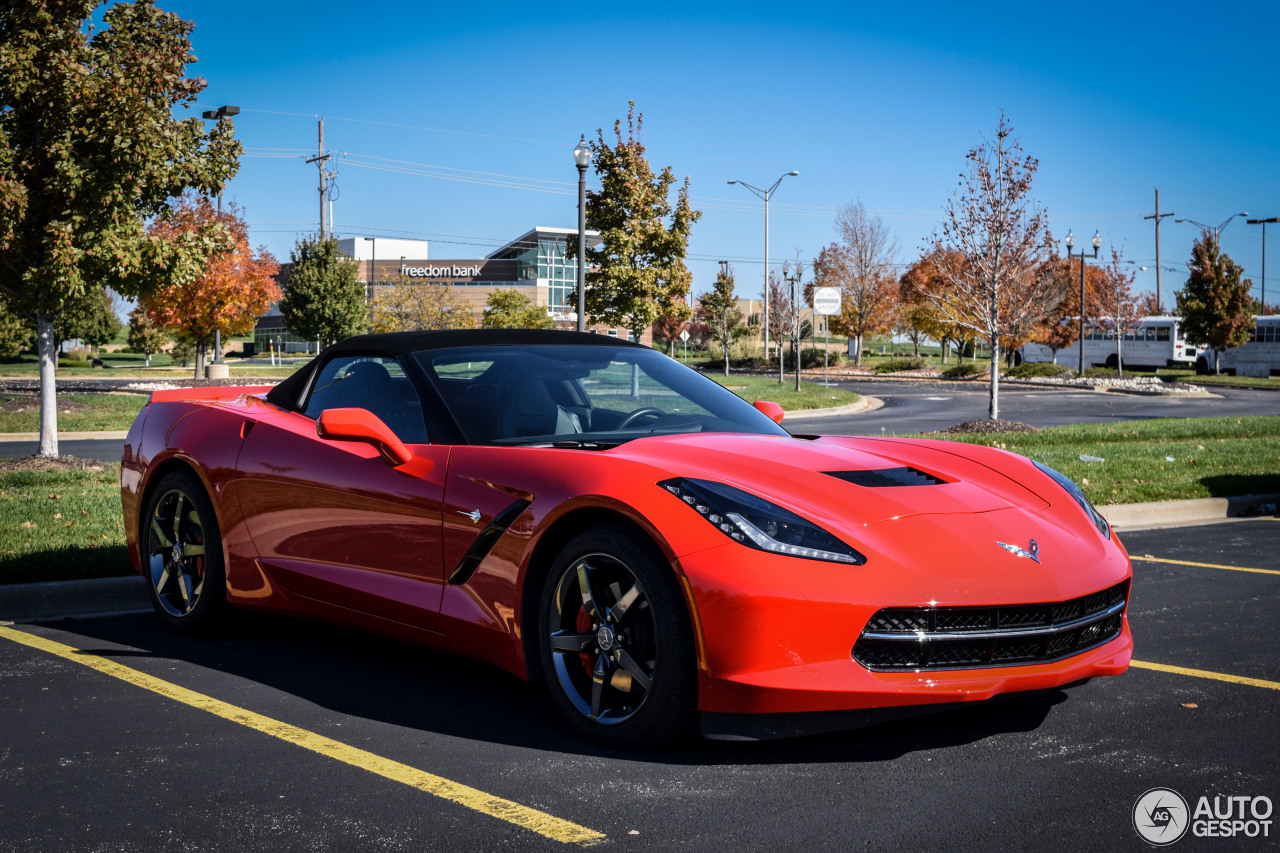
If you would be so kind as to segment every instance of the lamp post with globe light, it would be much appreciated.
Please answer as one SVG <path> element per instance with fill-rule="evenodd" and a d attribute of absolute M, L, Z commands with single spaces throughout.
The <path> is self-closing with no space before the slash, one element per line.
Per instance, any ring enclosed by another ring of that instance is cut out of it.
<path fill-rule="evenodd" d="M 578 191 L 578 237 L 577 260 L 577 320 L 576 329 L 580 332 L 585 331 L 585 174 L 591 160 L 592 152 L 583 135 L 573 151 L 574 161 L 579 174 Z"/>
<path fill-rule="evenodd" d="M 1068 250 L 1068 259 L 1078 257 L 1081 262 L 1080 290 L 1079 347 L 1079 355 L 1078 374 L 1083 376 L 1084 370 L 1085 306 L 1085 260 L 1088 256 L 1082 248 L 1081 253 L 1073 253 L 1074 239 L 1073 233 L 1070 229 L 1064 243 Z M 1091 242 L 1093 249 L 1092 257 L 1096 259 L 1102 242 L 1099 232 L 1096 230 Z"/>

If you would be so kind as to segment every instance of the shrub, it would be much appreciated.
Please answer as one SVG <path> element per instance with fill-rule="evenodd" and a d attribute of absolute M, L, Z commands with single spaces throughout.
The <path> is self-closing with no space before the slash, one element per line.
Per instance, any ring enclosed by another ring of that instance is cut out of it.
<path fill-rule="evenodd" d="M 57 367 L 62 368 L 89 368 L 91 365 L 90 360 L 77 358 L 63 358 L 58 361 Z"/>
<path fill-rule="evenodd" d="M 924 358 L 912 357 L 897 357 L 875 363 L 871 368 L 877 373 L 889 373 L 922 369 L 928 366 L 928 362 Z"/>
<path fill-rule="evenodd" d="M 1116 369 L 1103 367 L 1092 367 L 1085 370 L 1083 376 L 1087 378 L 1099 378 L 1103 379 L 1114 378 L 1119 378 L 1119 374 Z"/>
<path fill-rule="evenodd" d="M 1004 375 L 1015 378 L 1056 377 L 1065 374 L 1075 374 L 1071 369 L 1059 364 L 1040 362 L 1036 363 L 1025 362 L 1007 370 Z"/>
<path fill-rule="evenodd" d="M 810 369 L 824 367 L 823 354 L 821 349 L 809 349 L 802 349 L 801 360 L 802 369 Z M 833 367 L 839 365 L 842 361 L 842 355 L 838 350 L 832 349 L 829 353 L 827 364 Z"/>
<path fill-rule="evenodd" d="M 972 361 L 963 361 L 947 368 L 942 374 L 945 378 L 954 379 L 959 379 L 972 377 L 987 373 L 987 365 Z"/>

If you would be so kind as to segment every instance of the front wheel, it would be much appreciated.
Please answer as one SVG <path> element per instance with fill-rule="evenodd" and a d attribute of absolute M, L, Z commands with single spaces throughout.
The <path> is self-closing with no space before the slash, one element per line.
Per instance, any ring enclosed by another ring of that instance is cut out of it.
<path fill-rule="evenodd" d="M 151 492 L 140 540 L 142 559 L 151 601 L 161 621 L 172 631 L 190 633 L 211 627 L 226 606 L 225 578 L 220 535 L 213 507 L 199 479 L 188 471 L 176 471 L 164 476 Z"/>
<path fill-rule="evenodd" d="M 1207 359 L 1202 356 L 1195 361 L 1195 373 L 1198 375 L 1208 375 L 1209 371 L 1209 365 Z"/>
<path fill-rule="evenodd" d="M 696 720 L 696 664 L 693 635 L 684 601 L 671 570 L 651 543 L 624 526 L 607 526 L 579 535 L 561 550 L 544 585 L 541 598 L 539 636 L 541 662 L 553 701 L 572 726 L 585 737 L 600 744 L 618 747 L 654 747 L 690 733 Z"/>

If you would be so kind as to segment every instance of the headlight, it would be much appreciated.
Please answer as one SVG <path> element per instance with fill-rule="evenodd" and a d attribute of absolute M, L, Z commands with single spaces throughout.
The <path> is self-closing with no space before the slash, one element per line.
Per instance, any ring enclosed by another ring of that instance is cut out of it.
<path fill-rule="evenodd" d="M 777 554 L 857 565 L 865 564 L 866 558 L 831 534 L 788 510 L 744 491 L 716 482 L 698 479 L 676 478 L 658 484 L 683 500 L 710 523 L 727 536 L 740 544 Z"/>
<path fill-rule="evenodd" d="M 1077 484 L 1065 475 L 1043 464 L 1033 460 L 1036 467 L 1053 479 L 1065 490 L 1069 493 L 1090 518 L 1101 534 L 1110 539 L 1110 525 L 1085 496 Z"/>

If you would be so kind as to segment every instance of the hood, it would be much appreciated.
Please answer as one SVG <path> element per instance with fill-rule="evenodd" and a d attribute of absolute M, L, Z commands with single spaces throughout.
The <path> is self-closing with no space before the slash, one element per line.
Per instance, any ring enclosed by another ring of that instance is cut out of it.
<path fill-rule="evenodd" d="M 777 503 L 825 527 L 851 529 L 918 515 L 948 515 L 983 513 L 1019 507 L 1035 511 L 1047 510 L 1049 503 L 1005 473 L 966 455 L 968 446 L 944 442 L 909 442 L 829 436 L 817 440 L 745 434 L 688 434 L 638 439 L 608 452 L 663 469 L 672 476 L 699 478 L 724 483 Z M 1016 475 L 1022 466 L 1010 463 Z M 1007 453 L 1008 460 L 1026 461 Z"/>

